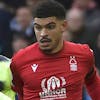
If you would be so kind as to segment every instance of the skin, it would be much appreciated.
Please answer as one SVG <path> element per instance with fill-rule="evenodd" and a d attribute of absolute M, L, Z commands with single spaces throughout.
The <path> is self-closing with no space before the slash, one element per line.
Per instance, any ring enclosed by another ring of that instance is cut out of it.
<path fill-rule="evenodd" d="M 48 17 L 46 18 L 34 18 L 34 28 L 37 40 L 39 44 L 40 49 L 44 52 L 48 54 L 51 54 L 59 52 L 62 48 L 63 46 L 63 41 L 62 34 L 66 29 L 66 22 L 67 21 L 58 19 L 55 17 Z"/>
<path fill-rule="evenodd" d="M 87 8 L 89 4 L 92 0 L 74 0 L 74 2 L 78 5 L 83 8 Z"/>
<path fill-rule="evenodd" d="M 32 15 L 30 9 L 29 8 L 21 7 L 23 8 L 19 8 L 16 13 L 16 18 L 18 23 L 21 25 L 22 29 L 25 29 L 29 26 L 32 19 Z"/>
<path fill-rule="evenodd" d="M 71 32 L 76 32 L 82 28 L 84 24 L 84 12 L 78 9 L 72 9 L 67 13 L 66 17 L 68 24 L 68 30 L 73 31 Z"/>

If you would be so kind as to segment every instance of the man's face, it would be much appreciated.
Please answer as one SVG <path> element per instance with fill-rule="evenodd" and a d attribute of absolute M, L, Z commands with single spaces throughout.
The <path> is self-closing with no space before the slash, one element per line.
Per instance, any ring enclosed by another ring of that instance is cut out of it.
<path fill-rule="evenodd" d="M 64 23 L 64 21 L 63 20 L 59 20 L 55 18 L 57 17 L 50 17 L 46 18 L 34 18 L 34 28 L 37 39 L 37 40 L 39 43 L 40 48 L 41 50 L 46 51 L 52 52 L 52 51 L 57 49 L 58 47 L 59 49 L 59 46 L 62 40 L 62 34 L 65 28 Z"/>
<path fill-rule="evenodd" d="M 84 25 L 84 16 L 82 11 L 81 13 L 81 11 L 76 9 L 72 9 L 68 14 L 67 16 L 68 28 L 70 31 L 75 32 L 81 29 Z"/>
<path fill-rule="evenodd" d="M 21 8 L 19 9 L 18 9 L 16 14 L 16 18 L 18 22 L 21 26 L 23 28 L 25 28 L 29 26 L 32 19 L 32 15 L 30 10 L 27 8 Z"/>
<path fill-rule="evenodd" d="M 74 0 L 76 3 L 82 7 L 87 7 L 92 0 Z"/>
<path fill-rule="evenodd" d="M 73 15 L 68 21 L 68 26 L 69 30 L 74 31 L 72 32 L 80 30 L 83 26 L 83 19 L 81 18 L 76 17 L 76 19 Z"/>
<path fill-rule="evenodd" d="M 41 0 L 26 0 L 26 2 L 28 6 L 32 6 L 33 8 L 34 4 L 35 6 L 37 2 Z"/>

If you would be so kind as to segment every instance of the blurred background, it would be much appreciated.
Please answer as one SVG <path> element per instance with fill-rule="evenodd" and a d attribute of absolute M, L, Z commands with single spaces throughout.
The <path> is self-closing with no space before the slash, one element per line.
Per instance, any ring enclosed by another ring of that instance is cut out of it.
<path fill-rule="evenodd" d="M 32 11 L 34 8 L 37 2 L 42 1 L 40 0 L 0 0 L 0 54 L 10 58 L 17 52 L 21 49 L 24 48 L 29 45 L 36 42 L 36 38 L 35 36 L 33 27 L 32 22 Z M 100 0 L 55 0 L 59 2 L 65 7 L 66 11 L 66 17 L 68 24 L 68 26 L 66 32 L 64 32 L 63 36 L 64 40 L 71 41 L 77 43 L 87 43 L 94 52 L 96 65 L 99 72 L 100 70 L 100 60 L 99 62 L 100 56 Z M 86 91 L 83 94 L 83 100 L 91 100 L 89 96 Z M 83 90 L 85 91 L 85 89 Z"/>

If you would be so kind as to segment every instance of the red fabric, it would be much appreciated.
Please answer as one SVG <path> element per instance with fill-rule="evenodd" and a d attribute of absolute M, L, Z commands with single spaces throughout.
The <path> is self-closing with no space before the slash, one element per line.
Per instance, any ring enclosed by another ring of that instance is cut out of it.
<path fill-rule="evenodd" d="M 46 100 L 51 99 L 56 100 L 54 99 L 61 100 L 62 97 L 63 99 L 64 100 L 82 100 L 82 89 L 84 85 L 84 80 L 86 76 L 94 64 L 94 59 L 93 54 L 90 50 L 90 48 L 86 45 L 76 44 L 69 42 L 64 42 L 64 46 L 62 50 L 59 52 L 55 54 L 51 55 L 47 55 L 42 52 L 39 48 L 38 43 L 36 43 L 18 52 L 12 59 L 11 65 L 11 69 L 13 76 L 13 83 L 15 87 L 15 89 L 18 93 L 20 97 L 19 96 L 20 99 L 19 100 L 28 100 Z M 100 84 L 96 84 L 95 87 L 99 86 Z M 92 89 L 95 91 L 97 91 L 97 89 Z M 98 93 L 100 93 L 100 89 L 99 88 Z M 94 84 L 96 83 L 91 82 Z"/>
<path fill-rule="evenodd" d="M 98 75 L 96 70 L 94 68 L 94 71 L 90 78 L 86 81 L 86 86 L 90 95 L 91 95 L 92 99 L 93 100 L 100 100 L 100 79 L 99 75 Z"/>

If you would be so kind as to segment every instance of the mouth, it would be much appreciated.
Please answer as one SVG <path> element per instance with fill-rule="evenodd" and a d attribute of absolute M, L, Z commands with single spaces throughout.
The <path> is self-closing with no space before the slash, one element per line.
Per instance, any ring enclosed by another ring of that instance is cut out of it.
<path fill-rule="evenodd" d="M 49 39 L 41 39 L 40 42 L 42 46 L 48 46 L 50 44 L 51 40 Z"/>
<path fill-rule="evenodd" d="M 49 39 L 41 39 L 40 42 L 43 43 L 47 42 L 51 42 L 51 40 Z"/>

